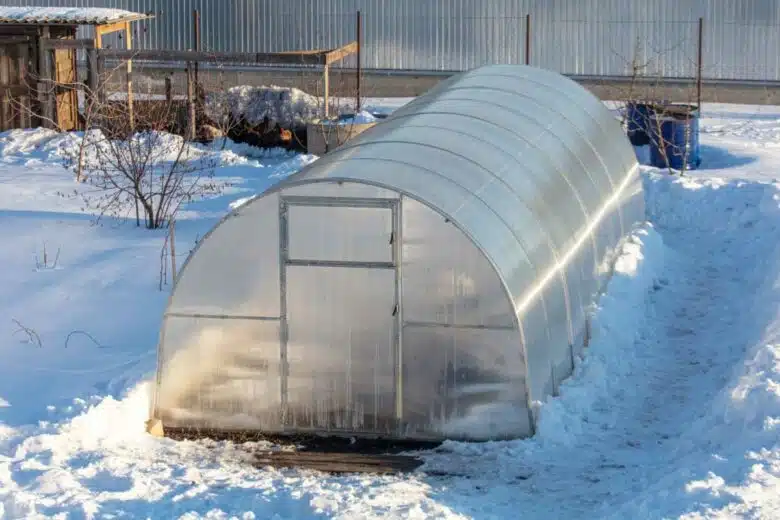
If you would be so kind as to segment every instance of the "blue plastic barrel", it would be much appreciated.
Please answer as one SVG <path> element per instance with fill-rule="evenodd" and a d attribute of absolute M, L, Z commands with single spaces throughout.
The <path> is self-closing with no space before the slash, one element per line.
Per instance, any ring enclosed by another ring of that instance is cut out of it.
<path fill-rule="evenodd" d="M 640 102 L 628 102 L 626 106 L 627 135 L 632 145 L 637 146 L 642 146 L 650 144 L 650 117 L 653 111 L 653 104 Z"/>
<path fill-rule="evenodd" d="M 669 104 L 656 108 L 650 118 L 650 165 L 661 168 L 671 168 L 677 170 L 694 170 L 700 166 L 699 123 L 699 111 L 697 105 Z"/>

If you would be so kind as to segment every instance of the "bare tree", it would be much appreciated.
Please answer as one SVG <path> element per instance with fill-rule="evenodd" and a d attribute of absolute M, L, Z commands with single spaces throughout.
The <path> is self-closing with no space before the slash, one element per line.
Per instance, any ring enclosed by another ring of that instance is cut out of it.
<path fill-rule="evenodd" d="M 630 117 L 642 128 L 646 130 L 651 146 L 660 156 L 664 166 L 671 175 L 677 173 L 672 166 L 672 157 L 681 157 L 680 175 L 684 175 L 688 166 L 693 140 L 690 125 L 686 123 L 683 143 L 679 143 L 668 140 L 664 135 L 664 125 L 669 124 L 672 119 L 685 120 L 693 117 L 688 107 L 695 102 L 696 94 L 695 87 L 681 87 L 675 91 L 680 104 L 676 107 L 665 102 L 670 86 L 664 75 L 662 64 L 666 55 L 672 52 L 680 52 L 689 41 L 684 39 L 662 48 L 650 47 L 650 52 L 642 52 L 649 44 L 637 36 L 631 59 L 624 59 L 629 77 L 625 86 L 618 87 L 610 97 L 620 102 L 622 124 L 628 129 Z M 638 104 L 644 104 L 647 110 L 641 111 L 635 109 Z M 691 65 L 695 68 L 695 60 L 691 60 Z M 619 52 L 613 48 L 614 53 L 620 56 Z"/>
<path fill-rule="evenodd" d="M 184 203 L 220 191 L 213 179 L 216 162 L 212 155 L 195 144 L 173 133 L 177 119 L 177 105 L 171 100 L 159 100 L 150 95 L 145 99 L 136 100 L 132 107 L 122 99 L 110 99 L 100 93 L 87 92 L 84 117 L 87 127 L 77 149 L 67 148 L 62 153 L 66 165 L 77 171 L 77 177 L 88 186 L 82 194 L 86 208 L 95 212 L 99 216 L 127 217 L 135 210 L 136 223 L 140 226 L 142 219 L 146 228 L 155 229 L 166 226 Z"/>

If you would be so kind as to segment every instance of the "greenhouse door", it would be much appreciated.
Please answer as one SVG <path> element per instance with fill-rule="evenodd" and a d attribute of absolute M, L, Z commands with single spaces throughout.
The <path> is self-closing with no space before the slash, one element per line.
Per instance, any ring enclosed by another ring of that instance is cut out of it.
<path fill-rule="evenodd" d="M 282 362 L 288 368 L 282 379 L 282 402 L 285 428 L 304 430 L 379 434 L 394 433 L 399 359 L 398 352 L 398 261 L 400 249 L 396 243 L 398 224 L 397 200 L 373 199 L 331 199 L 308 197 L 284 197 L 280 206 L 282 281 Z"/>

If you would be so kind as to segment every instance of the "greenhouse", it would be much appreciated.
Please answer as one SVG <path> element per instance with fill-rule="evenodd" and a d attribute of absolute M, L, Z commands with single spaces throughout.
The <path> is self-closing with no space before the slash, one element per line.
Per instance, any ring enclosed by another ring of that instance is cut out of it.
<path fill-rule="evenodd" d="M 525 66 L 492 65 L 455 75 L 393 113 L 389 118 L 233 211 L 201 241 L 177 279 L 163 323 L 149 429 L 324 435 L 415 440 L 487 440 L 525 437 L 534 434 L 536 403 L 556 394 L 588 341 L 587 309 L 609 278 L 616 248 L 635 224 L 645 218 L 636 156 L 613 113 L 585 89 L 558 73 Z"/>

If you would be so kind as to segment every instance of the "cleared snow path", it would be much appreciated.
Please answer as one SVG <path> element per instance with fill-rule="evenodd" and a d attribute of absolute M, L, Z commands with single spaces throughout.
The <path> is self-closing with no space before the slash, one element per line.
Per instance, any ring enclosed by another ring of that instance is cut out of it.
<path fill-rule="evenodd" d="M 544 417 L 538 440 L 501 444 L 475 454 L 476 448 L 452 443 L 429 459 L 429 467 L 463 473 L 465 478 L 453 480 L 445 503 L 459 502 L 457 510 L 484 519 L 486 512 L 508 519 L 514 511 L 530 518 L 674 518 L 692 511 L 702 512 L 741 498 L 710 491 L 707 485 L 695 484 L 711 477 L 710 471 L 726 470 L 739 486 L 754 462 L 747 460 L 744 432 L 739 429 L 723 431 L 721 394 L 743 365 L 742 360 L 774 317 L 776 306 L 757 311 L 753 304 L 758 293 L 777 278 L 776 248 L 780 241 L 777 218 L 776 187 L 769 184 L 687 180 L 677 181 L 650 174 L 646 184 L 650 217 L 664 241 L 663 262 L 641 308 L 610 308 L 609 320 L 620 320 L 620 314 L 644 313 L 644 320 L 626 316 L 635 322 L 643 321 L 632 342 L 629 330 L 625 343 L 610 341 L 587 354 L 600 362 L 585 365 Z M 506 498 L 490 507 L 480 500 L 497 494 Z M 619 328 L 602 323 L 602 334 L 614 334 Z M 611 286 L 603 304 L 608 305 L 614 293 Z M 751 512 L 750 506 L 742 503 L 741 515 Z M 761 219 L 763 208 L 771 212 L 770 219 Z"/>

